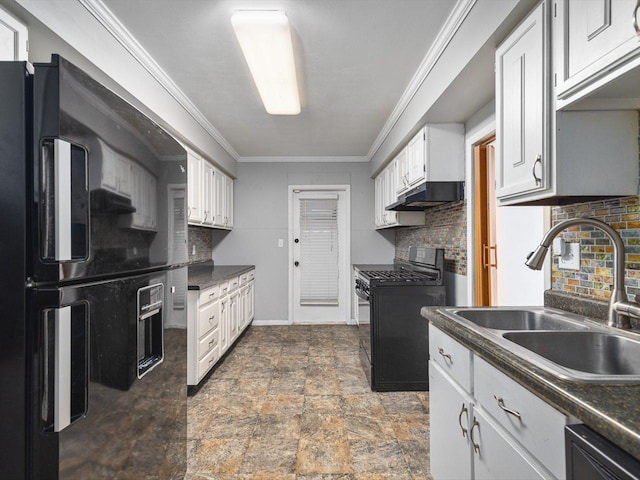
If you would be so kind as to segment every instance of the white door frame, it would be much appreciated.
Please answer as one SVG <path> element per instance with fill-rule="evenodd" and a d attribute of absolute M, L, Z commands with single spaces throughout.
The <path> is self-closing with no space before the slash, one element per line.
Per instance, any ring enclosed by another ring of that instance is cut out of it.
<path fill-rule="evenodd" d="M 293 211 L 294 213 L 294 191 L 299 190 L 303 191 L 328 192 L 334 192 L 339 191 L 345 193 L 346 204 L 345 206 L 346 216 L 345 220 L 346 226 L 344 234 L 346 247 L 342 257 L 340 289 L 341 298 L 345 298 L 345 318 L 339 320 L 344 320 L 344 324 L 349 324 L 351 321 L 351 277 L 350 273 L 351 257 L 351 242 L 350 238 L 351 220 L 350 197 L 350 185 L 289 185 L 288 192 L 288 230 L 287 234 L 288 242 L 288 260 L 289 264 L 288 273 L 289 294 L 288 323 L 293 325 L 294 317 L 294 268 L 293 247 L 291 243 L 291 233 L 293 232 L 294 224 Z"/>
<path fill-rule="evenodd" d="M 467 303 L 458 302 L 462 305 L 474 305 L 475 301 L 475 220 L 473 213 L 475 209 L 475 201 L 474 182 L 469 180 L 475 178 L 474 165 L 475 147 L 483 143 L 496 134 L 495 113 L 483 123 L 482 126 L 465 138 L 466 167 L 465 178 L 469 181 L 465 181 L 465 197 L 467 201 Z M 546 257 L 543 267 L 543 290 L 551 289 L 551 271 L 550 256 Z M 550 227 L 550 211 L 545 213 L 543 227 L 546 232 Z M 532 244 L 532 250 L 543 237 L 529 240 Z M 500 288 L 500 277 L 498 277 L 498 288 Z M 498 208 L 511 208 L 498 206 Z"/>

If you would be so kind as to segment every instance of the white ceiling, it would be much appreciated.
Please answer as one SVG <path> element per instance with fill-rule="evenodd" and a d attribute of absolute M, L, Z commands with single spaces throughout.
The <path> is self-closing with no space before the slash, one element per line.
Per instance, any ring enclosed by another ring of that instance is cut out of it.
<path fill-rule="evenodd" d="M 105 4 L 241 157 L 365 157 L 408 85 L 456 2 L 452 0 L 183 0 L 102 0 Z M 281 9 L 286 12 L 292 26 L 302 95 L 302 113 L 297 116 L 271 116 L 265 112 L 234 35 L 230 22 L 231 13 L 241 9 Z"/>

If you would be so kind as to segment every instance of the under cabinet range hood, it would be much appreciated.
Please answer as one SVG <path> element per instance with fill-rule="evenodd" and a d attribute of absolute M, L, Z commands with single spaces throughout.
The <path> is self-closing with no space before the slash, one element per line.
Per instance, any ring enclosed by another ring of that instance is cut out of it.
<path fill-rule="evenodd" d="M 459 201 L 464 199 L 464 181 L 445 181 L 435 182 L 431 181 L 422 184 L 408 191 L 398 198 L 398 201 L 386 207 L 386 210 L 395 211 L 421 211 L 425 209 L 446 203 Z"/>

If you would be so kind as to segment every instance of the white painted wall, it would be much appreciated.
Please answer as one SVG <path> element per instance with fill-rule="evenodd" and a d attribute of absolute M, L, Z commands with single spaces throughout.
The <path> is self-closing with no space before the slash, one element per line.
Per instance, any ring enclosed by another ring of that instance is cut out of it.
<path fill-rule="evenodd" d="M 222 147 L 205 127 L 137 61 L 81 3 L 62 0 L 0 0 L 0 4 L 28 26 L 29 34 L 29 62 L 49 62 L 51 53 L 59 53 L 127 100 L 161 125 L 177 138 L 190 145 L 233 177 L 236 173 L 236 160 Z"/>
<path fill-rule="evenodd" d="M 213 258 L 217 264 L 256 264 L 256 321 L 287 321 L 288 315 L 288 185 L 351 185 L 351 261 L 356 264 L 369 263 L 392 263 L 395 250 L 395 232 L 376 232 L 373 228 L 374 186 L 370 177 L 368 163 L 239 163 L 234 195 L 234 229 L 230 232 L 215 232 Z M 278 239 L 284 239 L 284 248 L 277 248 Z"/>
<path fill-rule="evenodd" d="M 544 305 L 544 290 L 550 288 L 550 264 L 548 258 L 542 271 L 533 271 L 524 265 L 526 257 L 539 243 L 549 226 L 549 209 L 545 207 L 529 206 L 523 207 L 505 206 L 497 208 L 496 218 L 497 238 L 497 251 L 498 299 L 499 305 L 509 306 Z M 475 261 L 474 248 L 474 194 L 473 181 L 474 177 L 473 160 L 474 146 L 482 142 L 495 133 L 496 124 L 495 117 L 495 102 L 493 100 L 466 122 L 465 146 L 466 180 L 465 196 L 467 200 L 467 304 L 472 305 L 474 301 L 474 265 Z"/>

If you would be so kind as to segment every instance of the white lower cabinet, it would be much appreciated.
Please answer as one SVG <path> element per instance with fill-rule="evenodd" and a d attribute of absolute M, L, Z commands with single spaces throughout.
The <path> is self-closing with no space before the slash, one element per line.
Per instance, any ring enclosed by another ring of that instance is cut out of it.
<path fill-rule="evenodd" d="M 476 480 L 526 480 L 555 478 L 549 475 L 542 466 L 514 444 L 513 440 L 487 415 L 479 409 L 474 409 L 471 435 L 473 443 L 472 447 L 474 452 L 473 465 Z"/>
<path fill-rule="evenodd" d="M 243 331 L 247 328 L 254 316 L 254 283 L 255 269 L 246 273 L 202 290 L 189 290 L 188 319 L 188 343 L 187 354 L 188 358 L 187 379 L 188 385 L 197 385 L 233 344 Z"/>
<path fill-rule="evenodd" d="M 471 407 L 472 401 L 470 395 L 466 392 L 456 383 L 447 378 L 446 374 L 432 361 L 429 368 L 430 403 L 430 455 L 431 475 L 438 480 L 452 480 L 471 479 L 472 467 L 469 433 Z"/>
<path fill-rule="evenodd" d="M 569 418 L 476 355 L 431 324 L 429 330 L 430 357 L 429 366 L 430 390 L 430 451 L 431 473 L 435 480 L 456 479 L 501 480 L 565 479 L 564 428 L 569 422 Z"/>

